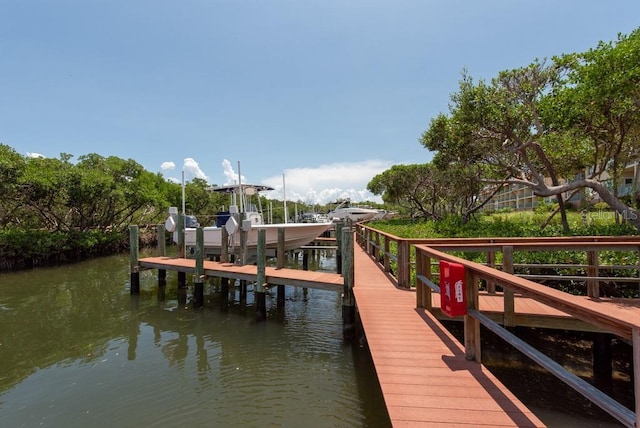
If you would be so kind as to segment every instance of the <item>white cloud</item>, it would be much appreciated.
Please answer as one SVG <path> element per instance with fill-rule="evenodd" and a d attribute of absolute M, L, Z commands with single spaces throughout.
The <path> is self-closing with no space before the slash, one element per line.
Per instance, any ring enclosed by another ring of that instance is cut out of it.
<path fill-rule="evenodd" d="M 371 201 L 381 203 L 381 197 L 372 194 L 365 189 L 373 177 L 390 168 L 393 164 L 389 161 L 371 160 L 361 162 L 328 164 L 314 167 L 288 169 L 284 171 L 284 184 L 282 174 L 264 178 L 251 178 L 250 184 L 261 184 L 273 187 L 274 191 L 264 194 L 270 198 L 283 199 L 283 183 L 287 201 L 324 205 L 343 198 L 349 198 L 354 202 Z M 191 158 L 186 158 L 184 162 L 185 180 L 189 181 L 195 177 L 209 181 L 206 174 L 201 170 L 197 162 Z M 224 181 L 223 185 L 238 184 L 238 173 L 230 162 L 225 158 L 221 164 Z M 164 167 L 172 166 L 173 162 L 163 162 L 163 171 L 167 173 L 171 168 Z M 181 179 L 170 177 L 166 179 L 176 183 L 181 183 Z M 242 183 L 248 184 L 247 178 L 242 174 Z M 219 172 L 213 172 L 210 176 L 218 176 Z"/>
<path fill-rule="evenodd" d="M 233 167 L 228 159 L 224 159 L 222 163 L 223 171 L 225 177 L 225 181 L 223 185 L 230 185 L 237 184 L 238 180 L 239 174 L 233 170 Z M 246 183 L 246 178 L 241 175 L 242 183 Z M 250 183 L 253 184 L 264 184 L 262 183 Z"/>
<path fill-rule="evenodd" d="M 346 163 L 336 163 L 310 168 L 298 168 L 286 170 L 284 174 L 284 190 L 288 201 L 301 201 L 311 204 L 326 204 L 340 198 L 350 198 L 353 202 L 368 201 L 381 202 L 381 197 L 372 194 L 365 189 L 373 177 L 390 168 L 392 164 L 390 162 L 375 160 L 362 161 L 364 162 Z M 283 177 L 279 176 L 265 179 L 262 183 L 275 188 L 270 197 L 281 199 L 283 195 Z"/>
<path fill-rule="evenodd" d="M 170 161 L 166 161 L 161 164 L 161 170 L 163 171 L 167 171 L 174 170 L 175 168 L 175 163 Z"/>
<path fill-rule="evenodd" d="M 26 157 L 31 158 L 47 158 L 43 155 L 38 153 L 28 152 L 26 153 Z"/>
<path fill-rule="evenodd" d="M 185 180 L 193 179 L 194 178 L 198 178 L 204 180 L 208 182 L 208 178 L 206 174 L 201 170 L 198 163 L 192 158 L 184 158 L 183 169 L 185 173 Z"/>

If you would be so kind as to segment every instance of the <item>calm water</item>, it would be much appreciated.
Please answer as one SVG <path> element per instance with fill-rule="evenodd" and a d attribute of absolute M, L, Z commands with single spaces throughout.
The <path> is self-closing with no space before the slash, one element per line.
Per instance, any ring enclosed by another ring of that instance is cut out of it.
<path fill-rule="evenodd" d="M 246 302 L 240 302 L 238 292 L 228 305 L 223 304 L 215 282 L 205 284 L 205 309 L 194 310 L 190 303 L 192 289 L 179 295 L 175 273 L 169 272 L 165 295 L 159 295 L 155 270 L 141 273 L 141 296 L 132 299 L 128 290 L 129 268 L 128 255 L 97 259 L 67 266 L 0 275 L 0 427 L 87 427 L 91 426 L 148 427 L 200 426 L 381 427 L 390 426 L 370 357 L 365 350 L 344 342 L 342 336 L 341 301 L 339 293 L 287 287 L 285 309 L 276 308 L 276 288 L 267 295 L 268 317 L 267 322 L 255 323 L 251 287 Z M 336 269 L 329 259 L 312 260 L 313 268 Z"/>
<path fill-rule="evenodd" d="M 160 294 L 155 270 L 141 273 L 141 296 L 129 296 L 129 255 L 119 255 L 56 268 L 42 268 L 26 272 L 0 274 L 0 427 L 175 427 L 179 426 L 246 427 L 390 427 L 389 421 L 368 351 L 343 341 L 340 294 L 335 292 L 287 287 L 285 309 L 276 307 L 276 287 L 267 294 L 268 318 L 256 324 L 251 286 L 246 301 L 240 302 L 238 288 L 232 287 L 228 303 L 223 302 L 216 283 L 205 283 L 205 308 L 194 310 L 191 304 L 191 288 L 178 293 L 176 273 L 168 272 L 168 284 Z M 560 382 L 522 369 L 524 358 L 494 343 L 483 344 L 483 355 L 490 369 L 551 427 L 615 427 L 620 425 L 594 411 Z M 310 259 L 310 269 L 335 271 L 335 260 L 330 251 L 326 256 Z"/>

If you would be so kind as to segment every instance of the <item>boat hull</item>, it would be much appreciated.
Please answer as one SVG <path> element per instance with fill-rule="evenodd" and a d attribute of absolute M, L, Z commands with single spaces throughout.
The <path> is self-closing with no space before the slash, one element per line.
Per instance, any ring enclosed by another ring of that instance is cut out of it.
<path fill-rule="evenodd" d="M 258 229 L 264 229 L 265 233 L 266 249 L 277 249 L 278 243 L 278 229 L 283 228 L 285 233 L 284 246 L 285 251 L 296 249 L 308 244 L 328 230 L 333 227 L 333 223 L 288 223 L 280 224 L 253 225 L 247 235 L 247 247 L 251 249 L 257 248 L 258 238 Z M 203 227 L 204 246 L 206 252 L 219 252 L 221 247 L 222 237 L 222 227 Z M 196 246 L 196 228 L 185 228 L 185 246 Z M 236 233 L 229 237 L 229 247 L 241 247 L 240 233 Z M 177 234 L 174 232 L 174 242 L 177 242 Z"/>

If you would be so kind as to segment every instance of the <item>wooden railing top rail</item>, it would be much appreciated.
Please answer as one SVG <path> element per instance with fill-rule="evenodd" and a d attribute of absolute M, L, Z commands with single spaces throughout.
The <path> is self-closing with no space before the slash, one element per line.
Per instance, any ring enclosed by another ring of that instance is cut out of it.
<path fill-rule="evenodd" d="M 534 299 L 554 308 L 558 309 L 586 322 L 591 323 L 605 330 L 616 334 L 628 340 L 632 339 L 632 329 L 640 329 L 640 311 L 637 306 L 631 308 L 609 299 L 592 298 L 572 295 L 504 272 L 490 267 L 451 255 L 426 245 L 416 245 L 416 250 L 436 259 L 462 264 L 468 269 L 472 270 L 476 276 L 492 280 L 497 284 Z"/>
<path fill-rule="evenodd" d="M 458 238 L 403 238 L 393 234 L 368 226 L 359 223 L 356 227 L 371 231 L 394 240 L 403 241 L 409 241 L 415 244 L 505 244 L 511 245 L 533 243 L 583 243 L 587 242 L 592 243 L 624 243 L 631 244 L 635 243 L 640 245 L 640 235 L 610 236 L 574 236 L 552 237 L 480 237 Z"/>
<path fill-rule="evenodd" d="M 474 251 L 497 251 L 506 246 L 510 246 L 518 250 L 536 251 L 559 250 L 574 250 L 578 251 L 591 250 L 620 250 L 635 251 L 640 249 L 640 240 L 634 241 L 550 241 L 543 242 L 537 241 L 488 243 L 460 242 L 454 243 L 447 240 L 442 240 L 438 242 L 420 243 L 420 244 L 443 250 Z"/>

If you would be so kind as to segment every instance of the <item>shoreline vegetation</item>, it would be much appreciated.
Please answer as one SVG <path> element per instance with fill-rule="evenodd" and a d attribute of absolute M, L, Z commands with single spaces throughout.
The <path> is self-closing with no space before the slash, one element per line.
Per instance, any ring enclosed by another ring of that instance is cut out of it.
<path fill-rule="evenodd" d="M 128 231 L 101 230 L 77 231 L 54 231 L 12 228 L 0 229 L 0 272 L 28 269 L 40 266 L 50 266 L 83 260 L 89 258 L 115 254 L 128 251 L 129 247 Z M 375 221 L 372 226 L 382 231 L 406 238 L 515 237 L 562 236 L 563 232 L 559 221 L 551 221 L 544 228 L 540 226 L 548 220 L 548 213 L 524 212 L 506 212 L 481 215 L 467 222 L 458 217 L 452 216 L 442 220 L 434 220 L 399 218 Z M 616 222 L 615 213 L 608 211 L 595 212 L 572 212 L 569 217 L 572 227 L 572 236 L 608 236 L 637 235 L 639 231 L 627 222 Z M 140 248 L 157 247 L 156 224 L 147 224 L 139 228 Z"/>
<path fill-rule="evenodd" d="M 0 229 L 0 272 L 16 271 L 40 267 L 61 265 L 80 261 L 96 257 L 118 254 L 129 250 L 129 238 L 128 233 L 117 231 L 62 231 L 30 230 L 10 228 L 12 229 Z M 154 226 L 144 226 L 139 232 L 140 248 L 157 247 L 157 235 Z"/>

